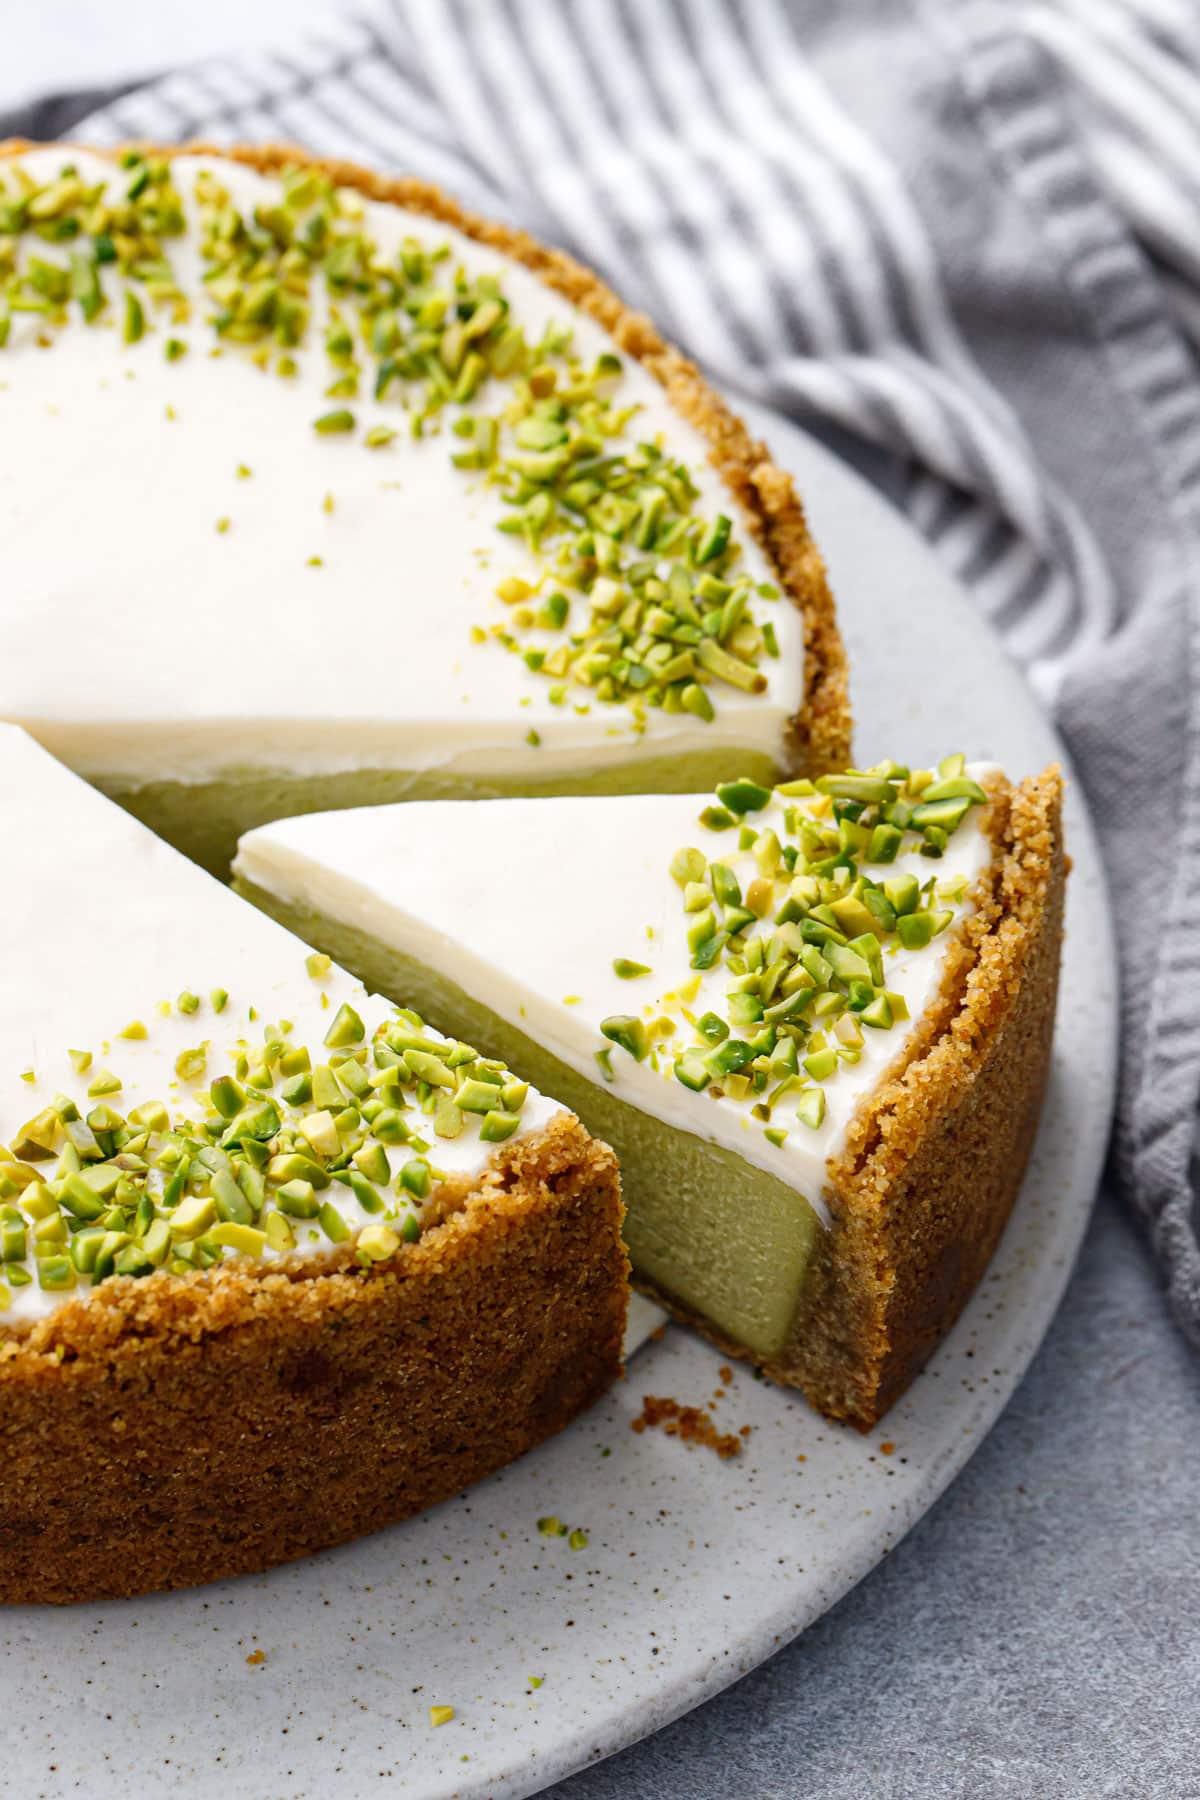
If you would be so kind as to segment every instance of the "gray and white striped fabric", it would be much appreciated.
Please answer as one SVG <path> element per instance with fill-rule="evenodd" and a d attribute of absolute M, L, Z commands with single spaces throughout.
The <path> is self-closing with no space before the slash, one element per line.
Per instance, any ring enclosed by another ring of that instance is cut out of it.
<path fill-rule="evenodd" d="M 1193 1218 L 1192 1153 L 1200 1075 L 1200 777 L 1197 584 L 1200 574 L 1200 14 L 1185 0 L 602 0 L 395 0 L 358 13 L 325 36 L 168 75 L 92 113 L 77 135 L 100 144 L 131 137 L 284 140 L 433 179 L 481 210 L 517 221 L 593 263 L 721 381 L 855 446 L 990 617 L 1057 718 L 1097 808 L 1114 887 L 1123 962 L 1124 1062 L 1114 1170 L 1150 1229 L 1179 1320 L 1200 1344 L 1200 1257 Z"/>

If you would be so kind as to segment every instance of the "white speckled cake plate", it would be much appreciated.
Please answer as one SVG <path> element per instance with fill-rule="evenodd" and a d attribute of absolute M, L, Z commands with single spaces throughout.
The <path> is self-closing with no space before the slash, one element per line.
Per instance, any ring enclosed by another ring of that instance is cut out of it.
<path fill-rule="evenodd" d="M 1115 966 L 1102 870 L 1079 792 L 1069 793 L 1070 886 L 1064 987 L 1047 1108 L 1024 1191 L 992 1268 L 948 1342 L 881 1427 L 868 1438 L 823 1422 L 802 1401 L 739 1370 L 712 1412 L 723 1430 L 752 1427 L 739 1460 L 629 1428 L 646 1392 L 710 1406 L 722 1358 L 678 1327 L 640 1351 L 618 1391 L 553 1443 L 433 1513 L 308 1562 L 211 1588 L 99 1607 L 7 1610 L 0 1619 L 0 1690 L 5 1695 L 4 1789 L 18 1796 L 142 1797 L 185 1791 L 194 1800 L 262 1800 L 389 1791 L 419 1798 L 526 1795 L 656 1729 L 733 1681 L 818 1617 L 886 1553 L 934 1501 L 986 1433 L 1032 1357 L 1058 1302 L 1087 1220 L 1109 1133 L 1116 1027 Z M 860 760 L 896 753 L 918 763 L 959 746 L 1024 775 L 1063 753 L 1003 650 L 909 528 L 859 478 L 786 424 L 755 418 L 779 458 L 794 469 L 828 560 L 851 655 Z M 586 1550 L 538 1534 L 536 1520 L 549 1513 L 588 1532 Z M 433 1729 L 429 1706 L 452 1705 L 454 1721 Z"/>

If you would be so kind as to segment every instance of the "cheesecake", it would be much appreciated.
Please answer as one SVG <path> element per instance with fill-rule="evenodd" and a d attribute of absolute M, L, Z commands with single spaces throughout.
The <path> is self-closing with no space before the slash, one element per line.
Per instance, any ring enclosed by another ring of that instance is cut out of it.
<path fill-rule="evenodd" d="M 697 789 L 733 763 L 763 780 L 844 764 L 850 750 L 844 660 L 824 572 L 792 485 L 689 364 L 582 266 L 517 232 L 466 214 L 432 188 L 278 150 L 101 152 L 15 143 L 0 147 L 0 413 L 13 454 L 0 467 L 0 533 L 5 559 L 0 718 L 20 723 L 55 755 L 212 871 L 225 875 L 239 833 L 280 815 L 405 799 Z"/>
<path fill-rule="evenodd" d="M 891 763 L 771 787 L 736 771 L 707 797 L 671 795 L 419 804 L 281 821 L 244 837 L 234 866 L 238 890 L 385 993 L 399 993 L 560 1095 L 621 1157 L 630 1254 L 638 1284 L 721 1346 L 805 1393 L 825 1414 L 869 1428 L 908 1385 L 978 1283 L 1008 1217 L 1033 1142 L 1050 1055 L 1059 959 L 1064 869 L 1057 770 L 1012 786 L 998 768 L 950 757 L 931 770 Z"/>
<path fill-rule="evenodd" d="M 552 1434 L 603 1392 L 619 1370 L 628 1287 L 616 1159 L 569 1113 L 502 1062 L 434 1029 L 417 1010 L 386 1003 L 223 887 L 62 766 L 16 726 L 0 726 L 0 786 L 9 869 L 0 904 L 0 1601 L 91 1600 L 189 1584 L 267 1567 L 381 1527 L 450 1496 Z"/>

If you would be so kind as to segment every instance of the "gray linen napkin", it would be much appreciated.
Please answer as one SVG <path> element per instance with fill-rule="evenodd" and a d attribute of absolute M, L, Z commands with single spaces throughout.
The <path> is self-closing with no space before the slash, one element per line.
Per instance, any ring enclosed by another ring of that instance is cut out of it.
<path fill-rule="evenodd" d="M 723 382 L 856 446 L 993 622 L 1058 720 L 1094 808 L 1113 886 L 1122 964 L 1123 1041 L 1113 1173 L 1150 1231 L 1177 1319 L 1200 1345 L 1200 1253 L 1195 1230 L 1193 1144 L 1200 1080 L 1200 743 L 1198 739 L 1200 404 L 1192 339 L 1200 339 L 1200 31 L 1188 0 L 593 0 L 380 0 L 322 37 L 174 73 L 103 104 L 75 132 L 94 144 L 134 137 L 282 140 L 421 175 L 584 256 Z"/>

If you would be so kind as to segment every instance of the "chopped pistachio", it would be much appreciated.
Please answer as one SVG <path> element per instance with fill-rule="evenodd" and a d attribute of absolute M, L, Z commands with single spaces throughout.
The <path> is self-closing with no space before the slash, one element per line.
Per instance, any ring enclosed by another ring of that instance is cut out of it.
<path fill-rule="evenodd" d="M 371 1224 L 361 1229 L 356 1244 L 356 1250 L 360 1257 L 370 1262 L 380 1262 L 392 1256 L 400 1248 L 400 1238 L 385 1224 Z"/>
<path fill-rule="evenodd" d="M 740 816 L 752 811 L 762 810 L 771 801 L 771 790 L 747 778 L 740 778 L 734 781 L 718 784 L 717 795 L 721 804 L 731 812 Z"/>
<path fill-rule="evenodd" d="M 486 1113 L 481 1123 L 479 1133 L 481 1141 L 498 1143 L 505 1141 L 520 1128 L 520 1119 L 515 1115 L 494 1110 Z"/>
<path fill-rule="evenodd" d="M 262 1257 L 270 1241 L 268 1232 L 244 1223 L 228 1222 L 224 1221 L 211 1228 L 208 1234 L 210 1241 L 223 1248 L 229 1248 L 242 1255 L 257 1259 Z"/>
<path fill-rule="evenodd" d="M 203 1044 L 180 1052 L 175 1061 L 175 1070 L 180 1079 L 186 1081 L 198 1080 L 204 1073 L 207 1065 L 207 1045 Z M 94 1092 L 94 1087 L 89 1089 L 89 1093 Z"/>
<path fill-rule="evenodd" d="M 346 1241 L 350 1235 L 350 1229 L 342 1213 L 333 1202 L 326 1200 L 318 1209 L 317 1216 L 320 1226 L 330 1241 L 336 1244 Z"/>
<path fill-rule="evenodd" d="M 316 1218 L 320 1209 L 320 1204 L 317 1200 L 314 1184 L 310 1180 L 297 1176 L 282 1183 L 276 1190 L 275 1199 L 280 1210 L 292 1218 Z"/>
<path fill-rule="evenodd" d="M 145 316 L 140 300 L 132 290 L 126 290 L 124 301 L 124 317 L 123 334 L 124 340 L 128 345 L 137 342 L 143 337 L 145 329 Z"/>
<path fill-rule="evenodd" d="M 637 1061 L 643 1061 L 649 1050 L 649 1036 L 644 1022 L 634 1015 L 612 1015 L 601 1021 L 600 1029 L 604 1036 L 627 1051 Z"/>
<path fill-rule="evenodd" d="M 173 1238 L 193 1239 L 206 1232 L 217 1223 L 217 1208 L 212 1198 L 184 1198 L 170 1215 L 168 1220 Z"/>
<path fill-rule="evenodd" d="M 343 1003 L 339 1008 L 323 1040 L 327 1047 L 338 1048 L 362 1042 L 365 1037 L 365 1029 L 361 1017 L 348 1003 Z"/>
<path fill-rule="evenodd" d="M 826 1095 L 821 1087 L 813 1087 L 803 1091 L 797 1103 L 796 1114 L 800 1121 L 811 1129 L 818 1129 L 823 1122 L 826 1110 Z"/>

